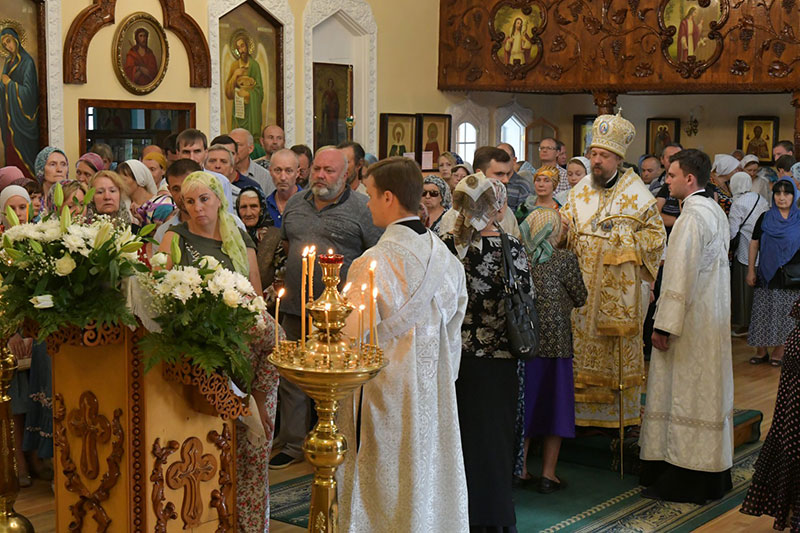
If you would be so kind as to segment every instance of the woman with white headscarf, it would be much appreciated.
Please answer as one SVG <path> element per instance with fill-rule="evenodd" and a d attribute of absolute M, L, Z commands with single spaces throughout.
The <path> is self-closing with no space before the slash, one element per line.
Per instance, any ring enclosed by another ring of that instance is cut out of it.
<path fill-rule="evenodd" d="M 469 298 L 462 328 L 462 356 L 456 388 L 463 453 L 468 486 L 470 529 L 475 530 L 513 530 L 516 522 L 512 494 L 512 476 L 515 464 L 515 454 L 521 434 L 517 435 L 517 416 L 520 403 L 520 383 L 517 360 L 509 352 L 506 330 L 506 319 L 502 296 L 504 289 L 501 239 L 497 227 L 504 215 L 505 187 L 478 173 L 465 178 L 456 186 L 453 198 L 454 208 L 458 214 L 453 230 L 442 238 L 452 253 L 459 257 L 465 269 Z M 509 236 L 512 257 L 522 289 L 532 294 L 530 273 L 524 248 L 516 238 Z"/>
<path fill-rule="evenodd" d="M 131 159 L 120 164 L 117 168 L 117 172 L 123 180 L 124 191 L 131 200 L 131 206 L 134 210 L 152 199 L 157 195 L 158 191 L 152 175 L 148 167 L 140 161 Z"/>
<path fill-rule="evenodd" d="M 20 223 L 25 223 L 29 222 L 29 206 L 31 202 L 29 194 L 26 189 L 19 185 L 9 185 L 0 192 L 0 218 L 3 228 L 8 228 L 10 224 L 6 217 L 6 209 L 10 207 L 17 217 Z"/>
<path fill-rule="evenodd" d="M 753 297 L 753 288 L 746 284 L 745 280 L 748 268 L 750 242 L 755 224 L 762 213 L 766 212 L 769 208 L 768 202 L 756 192 L 752 191 L 752 179 L 750 174 L 745 172 L 735 172 L 730 181 L 730 186 L 733 198 L 729 215 L 730 233 L 732 241 L 738 235 L 739 239 L 736 249 L 730 249 L 731 261 L 731 324 L 737 332 L 745 333 L 749 327 Z"/>
<path fill-rule="evenodd" d="M 713 193 L 713 197 L 722 208 L 726 215 L 729 215 L 732 202 L 732 194 L 729 186 L 729 182 L 734 173 L 740 170 L 740 162 L 733 156 L 726 154 L 715 154 L 714 163 L 711 170 L 711 178 L 705 189 L 710 193 Z"/>

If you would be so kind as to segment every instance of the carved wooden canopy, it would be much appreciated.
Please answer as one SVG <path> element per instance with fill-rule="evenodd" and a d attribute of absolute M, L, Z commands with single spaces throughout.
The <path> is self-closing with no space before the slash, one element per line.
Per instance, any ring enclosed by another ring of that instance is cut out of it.
<path fill-rule="evenodd" d="M 89 44 L 97 32 L 103 27 L 115 23 L 115 14 L 116 0 L 94 0 L 92 4 L 81 11 L 71 23 L 64 43 L 64 84 L 81 84 L 87 82 L 86 66 Z M 200 27 L 194 19 L 185 12 L 183 0 L 160 0 L 165 28 L 174 32 L 182 42 L 189 58 L 190 87 L 211 87 L 210 53 L 207 41 Z"/>
<path fill-rule="evenodd" d="M 793 91 L 800 87 L 797 69 L 800 63 L 800 0 L 440 0 L 439 88 L 445 90 L 489 90 L 558 93 L 579 92 L 708 92 L 729 93 Z"/>

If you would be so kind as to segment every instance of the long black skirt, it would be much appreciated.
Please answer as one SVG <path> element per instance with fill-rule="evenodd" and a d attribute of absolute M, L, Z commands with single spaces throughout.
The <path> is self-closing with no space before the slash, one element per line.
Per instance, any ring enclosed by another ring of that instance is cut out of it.
<path fill-rule="evenodd" d="M 774 529 L 779 530 L 789 527 L 792 532 L 800 532 L 800 326 L 788 336 L 772 424 L 755 465 L 755 469 L 750 487 L 740 510 L 746 514 L 759 516 L 765 514 L 775 518 Z M 798 318 L 798 303 L 795 303 L 792 318 Z"/>
<path fill-rule="evenodd" d="M 468 489 L 469 503 L 469 518 L 471 530 L 499 528 L 508 531 L 514 531 L 516 522 L 512 492 L 515 443 L 515 425 L 518 394 L 517 361 L 513 359 L 493 359 L 466 356 L 462 358 L 456 388 L 460 429 Z"/>

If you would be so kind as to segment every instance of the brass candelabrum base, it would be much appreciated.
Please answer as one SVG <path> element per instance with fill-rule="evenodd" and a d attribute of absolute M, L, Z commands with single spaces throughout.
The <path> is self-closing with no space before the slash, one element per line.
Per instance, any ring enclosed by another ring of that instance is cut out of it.
<path fill-rule="evenodd" d="M 19 491 L 18 471 L 14 441 L 14 430 L 11 409 L 11 399 L 8 393 L 13 376 L 18 366 L 16 358 L 5 346 L 0 352 L 0 451 L 0 466 L 0 533 L 34 533 L 34 528 L 30 521 L 25 517 L 15 512 L 13 506 Z"/>
<path fill-rule="evenodd" d="M 320 256 L 325 288 L 322 295 L 308 306 L 316 331 L 303 341 L 284 341 L 279 343 L 269 358 L 270 362 L 277 367 L 282 377 L 295 384 L 316 402 L 318 421 L 306 437 L 303 446 L 305 458 L 315 469 L 312 491 L 308 531 L 316 533 L 334 533 L 338 531 L 338 510 L 336 470 L 343 462 L 348 448 L 346 440 L 336 427 L 335 418 L 340 401 L 350 396 L 356 389 L 376 376 L 386 364 L 382 351 L 377 345 L 364 343 L 354 339 L 344 340 L 341 331 L 354 307 L 337 289 L 342 256 Z"/>
<path fill-rule="evenodd" d="M 340 401 L 348 397 L 356 389 L 376 376 L 386 364 L 380 349 L 375 346 L 364 344 L 358 352 L 347 352 L 350 357 L 332 358 L 308 351 L 309 342 L 305 351 L 301 350 L 299 342 L 283 341 L 269 359 L 278 369 L 282 376 L 301 388 L 307 395 L 315 400 L 318 420 L 315 426 L 306 436 L 303 447 L 305 458 L 315 469 L 312 491 L 308 530 L 317 533 L 335 533 L 338 529 L 338 503 L 335 476 L 336 469 L 343 463 L 348 447 L 345 438 L 339 431 L 335 422 L 335 417 Z"/>

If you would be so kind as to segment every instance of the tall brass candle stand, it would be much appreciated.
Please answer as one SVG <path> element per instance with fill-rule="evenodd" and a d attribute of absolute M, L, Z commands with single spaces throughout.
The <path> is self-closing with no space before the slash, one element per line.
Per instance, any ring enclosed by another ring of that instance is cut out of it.
<path fill-rule="evenodd" d="M 0 497 L 0 533 L 34 533 L 34 528 L 28 519 L 14 511 L 13 506 L 19 491 L 19 485 L 14 440 L 14 431 L 11 410 L 11 399 L 8 393 L 13 375 L 18 366 L 16 358 L 5 346 L 0 352 Z"/>
<path fill-rule="evenodd" d="M 344 339 L 341 332 L 346 319 L 355 308 L 337 290 L 343 258 L 339 255 L 328 254 L 319 256 L 325 287 L 322 296 L 307 307 L 317 331 L 310 333 L 304 347 L 300 341 L 282 341 L 268 358 L 278 369 L 282 377 L 294 383 L 316 402 L 318 422 L 306 437 L 303 448 L 305 457 L 315 468 L 311 499 L 308 530 L 317 533 L 333 533 L 338 531 L 338 507 L 336 482 L 334 478 L 337 467 L 344 461 L 347 443 L 335 424 L 335 416 L 340 400 L 346 398 L 357 388 L 376 376 L 386 364 L 378 345 L 363 343 L 355 339 Z"/>

